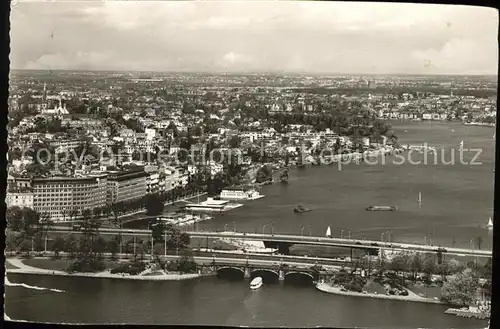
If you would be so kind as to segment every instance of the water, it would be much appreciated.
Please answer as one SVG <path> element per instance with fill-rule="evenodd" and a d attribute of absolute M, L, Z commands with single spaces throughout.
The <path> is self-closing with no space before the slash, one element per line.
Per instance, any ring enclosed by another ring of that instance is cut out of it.
<path fill-rule="evenodd" d="M 275 284 L 268 284 L 256 291 L 249 291 L 248 282 L 233 282 L 220 280 L 216 278 L 206 278 L 190 281 L 168 282 L 153 282 L 61 277 L 55 279 L 49 276 L 19 275 L 8 274 L 10 281 L 22 281 L 34 286 L 40 286 L 67 291 L 62 294 L 6 287 L 7 298 L 6 311 L 10 318 L 48 322 L 84 323 L 172 324 L 201 325 L 310 327 L 317 326 L 340 327 L 346 326 L 398 328 L 406 327 L 459 328 L 480 328 L 486 326 L 484 321 L 466 319 L 444 314 L 446 307 L 440 305 L 340 296 L 322 293 L 311 287 L 299 287 Z"/>
<path fill-rule="evenodd" d="M 293 171 L 288 185 L 265 186 L 262 191 L 266 198 L 250 202 L 241 208 L 200 224 L 200 229 L 223 229 L 225 225 L 232 229 L 234 224 L 238 231 L 262 231 L 262 225 L 267 224 L 266 231 L 270 234 L 272 222 L 276 233 L 300 234 L 301 226 L 308 235 L 310 224 L 312 234 L 323 235 L 330 224 L 333 236 L 351 230 L 351 236 L 379 239 L 383 232 L 392 231 L 394 240 L 424 243 L 424 236 L 432 236 L 433 244 L 451 245 L 454 239 L 457 246 L 469 248 L 469 241 L 479 236 L 483 237 L 482 249 L 491 248 L 491 234 L 484 227 L 493 211 L 493 186 L 494 152 L 493 129 L 455 124 L 408 123 L 395 126 L 401 142 L 419 144 L 425 142 L 443 148 L 457 148 L 462 139 L 466 148 L 483 148 L 479 161 L 484 164 L 478 166 L 454 165 L 396 165 L 389 162 L 385 166 L 347 165 L 339 172 L 336 167 L 316 167 Z M 6 286 L 6 312 L 10 318 L 35 321 L 79 323 L 191 324 L 301 327 L 306 326 L 340 327 L 344 326 L 381 327 L 484 328 L 487 322 L 442 314 L 447 307 L 438 305 L 342 296 L 321 293 L 313 288 L 274 284 L 268 284 L 258 291 L 250 292 L 247 282 L 232 282 L 211 278 L 177 282 L 152 282 L 8 274 L 10 282 L 60 290 L 64 293 Z M 366 212 L 365 207 L 373 204 L 395 204 L 401 209 L 396 212 Z M 300 203 L 314 209 L 311 213 L 293 214 L 293 207 Z M 417 202 L 419 191 L 423 202 L 420 208 Z"/>
<path fill-rule="evenodd" d="M 283 185 L 263 186 L 262 191 L 266 198 L 249 202 L 243 207 L 216 217 L 213 221 L 200 223 L 199 228 L 205 230 L 226 228 L 250 232 L 261 231 L 271 232 L 273 224 L 275 233 L 300 234 L 303 226 L 305 234 L 309 234 L 309 225 L 313 235 L 324 235 L 329 225 L 333 235 L 339 237 L 342 229 L 344 238 L 350 229 L 352 238 L 381 239 L 381 233 L 392 231 L 393 240 L 420 243 L 425 243 L 425 236 L 430 236 L 433 244 L 451 246 L 455 240 L 455 247 L 469 248 L 471 239 L 482 238 L 481 249 L 491 249 L 492 234 L 485 228 L 489 217 L 493 215 L 494 167 L 494 142 L 492 138 L 493 129 L 449 123 L 445 124 L 410 123 L 394 127 L 401 142 L 420 144 L 426 142 L 439 148 L 444 148 L 444 159 L 449 160 L 453 151 L 459 163 L 458 144 L 464 139 L 465 148 L 478 148 L 483 149 L 476 162 L 481 161 L 482 165 L 465 165 L 458 163 L 454 165 L 441 164 L 439 155 L 437 165 L 430 154 L 427 164 L 414 165 L 409 163 L 398 165 L 393 163 L 393 157 L 387 157 L 385 165 L 352 164 L 343 166 L 341 172 L 335 165 L 331 167 L 313 167 L 291 171 L 289 184 Z M 365 207 L 378 204 L 395 205 L 400 209 L 395 212 L 366 212 Z M 297 203 L 312 208 L 312 212 L 297 214 L 292 212 Z M 464 152 L 464 159 L 471 162 L 475 152 Z M 412 161 L 423 160 L 422 154 L 413 154 Z M 422 193 L 422 206 L 417 203 L 419 191 Z"/>

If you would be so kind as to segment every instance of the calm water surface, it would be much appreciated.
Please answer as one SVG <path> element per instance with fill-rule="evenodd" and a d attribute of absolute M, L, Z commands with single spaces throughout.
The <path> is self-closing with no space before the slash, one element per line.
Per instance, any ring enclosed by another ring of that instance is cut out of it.
<path fill-rule="evenodd" d="M 351 230 L 352 236 L 378 239 L 383 232 L 392 231 L 394 240 L 424 242 L 424 236 L 431 236 L 434 244 L 451 245 L 454 239 L 456 246 L 469 247 L 470 238 L 483 237 L 483 248 L 491 248 L 491 235 L 484 227 L 493 210 L 494 141 L 492 137 L 494 129 L 451 124 L 407 123 L 394 126 L 402 143 L 428 143 L 448 151 L 447 160 L 452 149 L 457 149 L 460 142 L 464 140 L 464 148 L 481 148 L 480 165 L 409 164 L 395 165 L 390 156 L 384 165 L 351 164 L 343 166 L 340 172 L 337 167 L 316 167 L 293 171 L 288 186 L 277 185 L 264 187 L 262 191 L 266 198 L 248 203 L 241 208 L 200 224 L 201 229 L 210 230 L 236 226 L 237 231 L 262 231 L 262 225 L 267 224 L 268 232 L 273 222 L 275 232 L 298 234 L 303 225 L 307 235 L 309 224 L 313 234 L 323 235 L 329 225 L 335 235 Z M 232 282 L 210 278 L 179 282 L 146 282 L 8 274 L 10 282 L 23 282 L 32 286 L 61 289 L 66 292 L 61 293 L 6 286 L 6 312 L 11 318 L 35 321 L 81 323 L 192 324 L 267 326 L 335 326 L 391 327 L 476 328 L 486 327 L 486 322 L 445 315 L 443 306 L 324 294 L 311 287 L 304 287 L 270 284 L 255 292 L 249 291 L 248 282 Z M 399 206 L 398 212 L 366 212 L 365 207 L 375 204 L 389 204 Z M 291 209 L 300 203 L 315 210 L 297 216 Z M 419 207 L 416 201 L 420 191 L 424 203 Z M 471 160 L 474 154 L 465 153 L 464 158 Z M 415 161 L 423 156 L 415 154 Z"/>

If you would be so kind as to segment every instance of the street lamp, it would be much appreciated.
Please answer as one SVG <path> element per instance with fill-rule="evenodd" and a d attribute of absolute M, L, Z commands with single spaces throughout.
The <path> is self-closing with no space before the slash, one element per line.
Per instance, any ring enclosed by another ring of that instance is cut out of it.
<path fill-rule="evenodd" d="M 225 224 L 224 227 L 224 231 L 227 232 L 227 224 Z"/>
<path fill-rule="evenodd" d="M 470 242 L 470 250 L 473 250 L 473 239 L 471 239 Z"/>
<path fill-rule="evenodd" d="M 275 222 L 271 223 L 271 234 L 274 235 L 274 223 Z"/>
<path fill-rule="evenodd" d="M 265 229 L 267 225 L 265 224 L 263 224 L 262 229 L 262 234 L 265 234 Z"/>
<path fill-rule="evenodd" d="M 235 234 L 236 230 L 235 221 L 233 221 L 233 231 Z"/>
<path fill-rule="evenodd" d="M 309 225 L 309 236 L 312 236 L 312 225 Z"/>
<path fill-rule="evenodd" d="M 384 242 L 384 233 L 381 233 L 381 242 Z"/>
<path fill-rule="evenodd" d="M 341 241 L 343 238 L 343 229 L 341 229 L 340 236 Z"/>
<path fill-rule="evenodd" d="M 424 244 L 427 245 L 427 236 L 425 236 L 424 239 Z"/>
<path fill-rule="evenodd" d="M 301 236 L 303 236 L 304 228 L 304 226 L 302 226 L 301 229 Z"/>
<path fill-rule="evenodd" d="M 351 231 L 349 228 L 348 233 L 348 238 L 350 241 L 351 237 Z"/>

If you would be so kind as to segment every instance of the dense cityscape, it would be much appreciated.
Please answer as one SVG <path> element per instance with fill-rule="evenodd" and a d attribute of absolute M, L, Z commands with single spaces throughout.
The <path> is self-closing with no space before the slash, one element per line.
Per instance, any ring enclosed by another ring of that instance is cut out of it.
<path fill-rule="evenodd" d="M 143 7 L 87 4 L 71 8 L 55 5 L 57 13 L 46 12 L 47 7 L 23 4 L 14 11 L 12 68 L 9 75 L 6 208 L 6 298 L 4 318 L 9 321 L 100 324 L 109 323 L 254 326 L 425 327 L 484 328 L 494 322 L 492 306 L 493 193 L 498 77 L 476 72 L 494 72 L 487 35 L 474 43 L 457 43 L 453 33 L 469 37 L 495 23 L 491 15 L 481 14 L 485 21 L 463 30 L 451 24 L 465 13 L 444 8 L 438 16 L 452 14 L 444 26 L 431 28 L 445 45 L 440 53 L 419 38 L 428 35 L 433 16 L 424 10 L 422 22 L 410 25 L 374 8 L 378 21 L 360 29 L 358 19 L 344 12 L 345 20 L 325 16 L 312 6 L 269 7 L 269 12 L 229 5 L 226 13 L 199 13 L 195 4 L 146 4 L 159 10 L 141 21 Z M 50 34 L 52 53 L 33 40 L 21 22 L 46 29 L 26 19 L 35 15 L 55 22 Z M 284 33 L 286 20 L 305 29 L 290 46 Z M 398 37 L 396 46 L 392 26 L 398 26 L 411 42 Z M 376 50 L 377 66 L 373 55 L 363 54 L 365 45 Z M 159 9 L 176 14 L 166 23 Z M 412 10 L 398 9 L 401 17 L 412 18 Z M 74 27 L 87 26 L 92 32 L 75 32 Z M 234 26 L 234 35 L 223 31 L 225 26 Z M 335 51 L 348 43 L 346 54 Z M 254 48 L 242 44 L 243 34 Z M 380 72 L 420 72 L 412 75 Z M 152 41 L 148 28 L 160 39 Z M 70 46 L 81 35 L 82 44 Z M 274 39 L 268 40 L 261 31 L 267 31 Z M 368 13 L 354 4 L 361 16 Z M 128 49 L 115 46 L 130 42 Z M 180 36 L 168 34 L 168 26 Z"/>

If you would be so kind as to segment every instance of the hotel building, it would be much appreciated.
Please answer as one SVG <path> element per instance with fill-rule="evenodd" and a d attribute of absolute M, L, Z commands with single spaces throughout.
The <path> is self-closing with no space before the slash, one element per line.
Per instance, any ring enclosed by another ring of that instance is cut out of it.
<path fill-rule="evenodd" d="M 12 206 L 29 207 L 40 213 L 45 213 L 49 215 L 53 221 L 57 221 L 68 219 L 68 215 L 70 211 L 75 210 L 81 211 L 85 209 L 92 209 L 98 207 L 102 207 L 106 205 L 107 188 L 107 180 L 106 175 L 100 175 L 81 178 L 69 177 L 33 178 L 10 178 L 8 182 L 9 187 L 6 200 L 7 206 Z"/>

